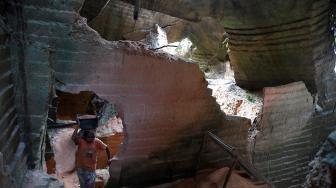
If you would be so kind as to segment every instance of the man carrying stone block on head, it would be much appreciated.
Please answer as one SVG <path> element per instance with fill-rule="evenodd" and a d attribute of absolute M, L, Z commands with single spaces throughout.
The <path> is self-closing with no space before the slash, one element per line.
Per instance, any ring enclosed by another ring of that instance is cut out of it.
<path fill-rule="evenodd" d="M 76 165 L 77 173 L 79 180 L 81 188 L 94 188 L 95 186 L 96 173 L 95 172 L 97 164 L 97 150 L 105 150 L 108 158 L 108 165 L 111 160 L 111 153 L 108 147 L 102 141 L 95 137 L 95 130 L 98 125 L 98 120 L 97 116 L 93 115 L 85 115 L 77 117 L 77 121 L 82 131 L 78 132 L 78 128 L 75 129 L 71 138 L 78 147 L 76 154 Z"/>

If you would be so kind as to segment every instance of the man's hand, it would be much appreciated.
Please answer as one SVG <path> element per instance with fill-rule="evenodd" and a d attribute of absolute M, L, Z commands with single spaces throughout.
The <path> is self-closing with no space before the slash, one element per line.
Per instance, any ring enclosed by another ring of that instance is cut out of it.
<path fill-rule="evenodd" d="M 108 164 L 109 164 L 112 156 L 111 157 L 111 152 L 108 146 L 107 145 L 105 149 L 107 156 L 108 160 Z"/>
<path fill-rule="evenodd" d="M 78 143 L 78 133 L 77 133 L 79 128 L 77 126 L 73 133 L 71 139 L 72 137 L 72 139 L 77 146 Z"/>
<path fill-rule="evenodd" d="M 111 158 L 112 159 L 108 159 L 108 166 L 110 166 L 110 164 L 111 164 L 113 159 Z"/>

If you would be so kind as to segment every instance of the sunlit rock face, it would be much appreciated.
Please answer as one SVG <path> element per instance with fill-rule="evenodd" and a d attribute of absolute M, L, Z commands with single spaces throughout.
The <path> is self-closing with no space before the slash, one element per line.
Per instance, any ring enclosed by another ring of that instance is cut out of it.
<path fill-rule="evenodd" d="M 167 45 L 168 45 L 168 41 L 166 32 L 158 25 L 156 23 L 155 25 L 152 30 L 153 31 L 150 31 L 145 40 L 148 45 L 151 49 L 159 49 Z"/>
<path fill-rule="evenodd" d="M 137 20 L 134 20 L 133 16 L 134 6 L 117 0 L 111 0 L 96 16 L 94 19 L 88 21 L 89 26 L 93 28 L 104 38 L 108 40 L 131 40 L 136 41 L 143 40 L 156 24 L 157 24 L 161 27 L 165 28 L 168 36 L 169 42 L 174 42 L 180 40 L 185 37 L 183 33 L 187 23 L 181 19 L 167 15 L 157 12 L 145 9 L 141 9 Z M 87 10 L 95 11 L 95 7 L 88 7 Z M 80 14 L 84 17 L 87 15 Z"/>

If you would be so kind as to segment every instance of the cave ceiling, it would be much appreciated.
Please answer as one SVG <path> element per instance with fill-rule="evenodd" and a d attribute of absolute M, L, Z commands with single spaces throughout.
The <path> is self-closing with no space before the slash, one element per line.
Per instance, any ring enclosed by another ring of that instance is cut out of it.
<path fill-rule="evenodd" d="M 197 49 L 195 53 L 198 59 L 205 61 L 211 59 L 210 63 L 214 64 L 228 60 L 227 59 L 227 50 L 223 44 L 225 38 L 224 36 L 225 30 L 216 19 L 209 17 L 205 17 L 201 19 L 191 19 L 183 17 L 177 17 L 174 15 L 165 14 L 164 12 L 142 8 L 138 17 L 137 20 L 134 20 L 134 5 L 119 0 L 101 1 L 95 2 L 97 1 L 86 0 L 80 12 L 82 16 L 86 17 L 90 26 L 94 29 L 99 32 L 101 36 L 108 40 L 120 40 L 143 41 L 156 24 L 157 24 L 166 31 L 167 35 L 168 43 L 178 42 L 185 38 L 189 39 Z M 145 2 L 141 2 L 140 6 L 144 6 Z"/>

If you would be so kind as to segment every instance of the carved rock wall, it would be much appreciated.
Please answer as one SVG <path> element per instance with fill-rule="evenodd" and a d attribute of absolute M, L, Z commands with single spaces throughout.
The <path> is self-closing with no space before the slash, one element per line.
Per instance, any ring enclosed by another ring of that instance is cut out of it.
<path fill-rule="evenodd" d="M 336 115 L 331 111 L 320 113 L 316 113 L 314 110 L 313 98 L 301 81 L 289 84 L 276 87 L 268 87 L 264 89 L 264 102 L 262 118 L 259 127 L 260 131 L 256 138 L 253 151 L 253 161 L 257 169 L 272 181 L 276 187 L 302 187 L 304 181 L 309 169 L 308 165 L 323 142 L 327 138 L 328 134 L 334 130 L 336 126 Z"/>
<path fill-rule="evenodd" d="M 302 185 L 303 179 L 307 170 L 307 161 L 309 161 L 309 155 L 311 151 L 310 144 L 311 133 L 307 133 L 307 129 L 309 129 L 308 122 L 313 112 L 313 99 L 302 82 L 298 82 L 282 86 L 264 89 L 264 100 L 263 113 L 260 127 L 261 131 L 257 136 L 254 151 L 254 161 L 257 168 L 263 173 L 278 187 L 297 186 Z"/>
<path fill-rule="evenodd" d="M 26 90 L 17 94 L 20 96 L 25 96 L 26 106 L 24 123 L 25 122 L 26 131 L 25 132 L 29 134 L 29 140 L 31 143 L 31 166 L 39 168 L 43 165 L 41 163 L 43 156 L 44 144 L 46 129 L 46 122 L 48 114 L 48 106 L 54 93 L 53 85 L 54 81 L 53 70 L 51 66 L 50 55 L 52 52 L 50 49 L 50 40 L 54 38 L 59 38 L 68 34 L 71 28 L 69 25 L 63 24 L 73 19 L 77 13 L 73 12 L 81 7 L 82 1 L 77 0 L 63 1 L 56 1 L 30 0 L 29 1 L 25 1 L 18 7 L 22 8 L 23 34 L 22 40 L 24 45 L 18 47 L 23 50 L 23 57 L 18 64 L 24 65 L 24 71 L 20 70 L 17 72 L 25 74 L 25 80 L 22 82 L 26 84 Z"/>
<path fill-rule="evenodd" d="M 197 64 L 176 59 L 166 55 L 153 53 L 137 43 L 127 42 L 112 42 L 102 39 L 97 32 L 88 27 L 85 20 L 79 16 L 78 11 L 83 4 L 83 0 L 56 1 L 29 0 L 21 4 L 12 4 L 22 10 L 21 20 L 24 26 L 20 32 L 22 46 L 15 46 L 23 53 L 14 65 L 16 71 L 14 83 L 20 90 L 16 93 L 17 105 L 22 100 L 26 104 L 17 108 L 24 123 L 24 133 L 28 133 L 28 139 L 31 144 L 28 150 L 31 154 L 30 160 L 32 167 L 41 167 L 41 162 L 43 158 L 44 144 L 48 106 L 51 102 L 55 87 L 61 90 L 70 92 L 91 91 L 117 105 L 118 112 L 123 120 L 126 136 L 124 144 L 112 169 L 113 178 L 118 179 L 121 184 L 138 185 L 146 185 L 164 181 L 168 181 L 196 173 L 195 164 L 197 163 L 200 146 L 203 140 L 204 131 L 211 129 L 230 128 L 243 126 L 242 131 L 246 130 L 250 123 L 244 120 L 232 121 L 225 118 L 207 86 L 204 76 Z M 244 151 L 246 142 L 234 142 Z M 22 72 L 25 79 L 19 79 Z M 23 65 L 23 69 L 18 69 L 19 65 Z M 219 161 L 214 156 L 213 161 Z"/>

